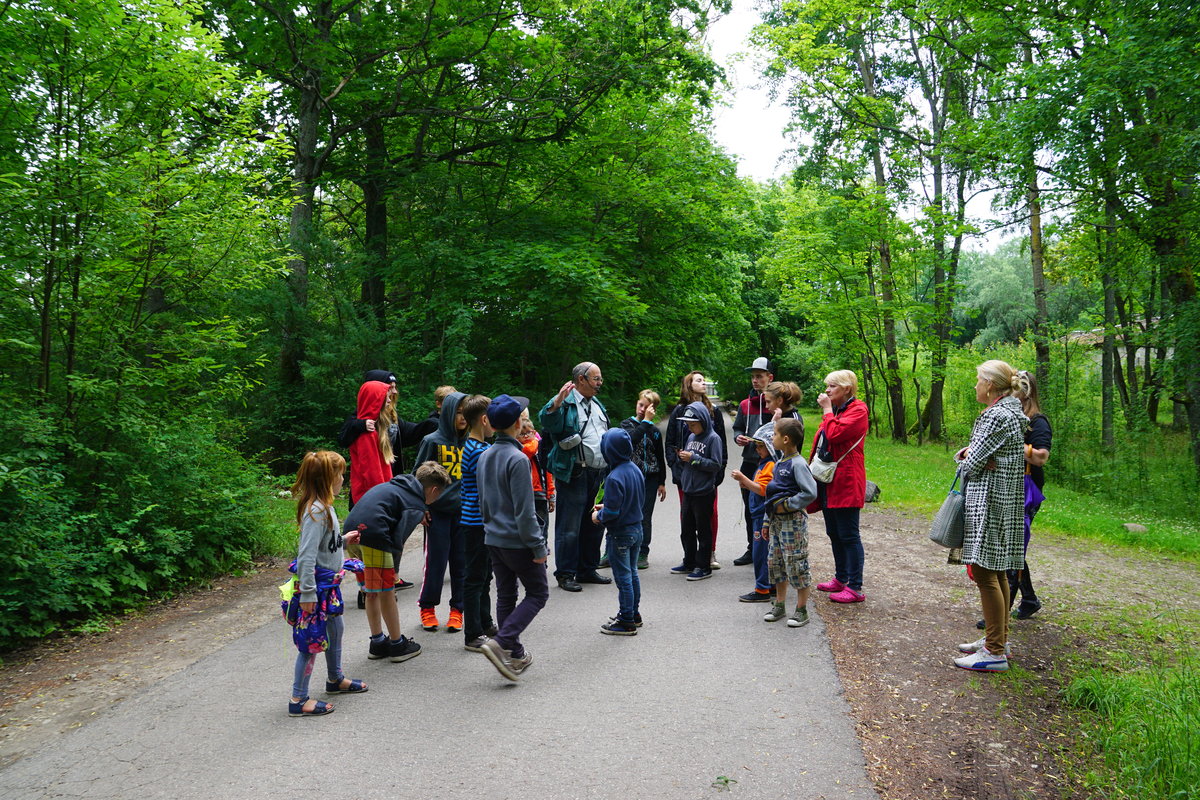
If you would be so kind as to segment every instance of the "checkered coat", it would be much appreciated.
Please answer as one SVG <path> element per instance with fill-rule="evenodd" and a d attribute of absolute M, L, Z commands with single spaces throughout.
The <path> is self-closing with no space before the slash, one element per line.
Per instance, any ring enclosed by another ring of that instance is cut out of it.
<path fill-rule="evenodd" d="M 1019 400 L 1010 396 L 1000 399 L 982 413 L 976 421 L 962 466 L 968 481 L 965 496 L 965 532 L 962 562 L 995 571 L 1020 570 L 1024 561 L 1024 436 L 1028 423 Z M 995 469 L 985 469 L 990 460 L 994 462 Z"/>

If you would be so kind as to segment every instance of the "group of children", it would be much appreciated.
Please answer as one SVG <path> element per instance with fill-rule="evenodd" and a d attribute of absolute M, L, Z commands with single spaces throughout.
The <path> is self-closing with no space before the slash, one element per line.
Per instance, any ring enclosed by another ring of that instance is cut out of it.
<path fill-rule="evenodd" d="M 326 652 L 328 694 L 366 692 L 366 683 L 345 677 L 340 664 L 342 621 L 341 575 L 348 568 L 359 577 L 370 633 L 368 658 L 401 662 L 420 655 L 420 646 L 402 634 L 396 600 L 396 565 L 407 539 L 419 524 L 425 529 L 425 572 L 419 604 L 423 629 L 436 631 L 443 579 L 448 565 L 452 584 L 447 631 L 463 631 L 466 650 L 482 653 L 504 677 L 515 682 L 533 661 L 519 637 L 547 602 L 548 513 L 554 510 L 554 485 L 524 398 L 501 395 L 495 399 L 440 388 L 436 427 L 422 437 L 414 473 L 392 475 L 392 465 L 415 425 L 398 420 L 394 411 L 395 388 L 393 380 L 367 380 L 359 391 L 358 427 L 347 420 L 340 442 L 351 428 L 351 511 L 340 527 L 332 503 L 342 486 L 346 462 L 336 452 L 324 451 L 306 454 L 293 487 L 300 535 L 290 619 L 295 631 L 314 626 L 324 633 L 315 640 L 301 638 L 288 714 L 307 717 L 331 713 L 333 705 L 308 698 L 308 685 L 317 652 Z M 663 438 L 652 422 L 659 397 L 648 389 L 639 395 L 637 415 L 604 433 L 600 444 L 607 467 L 603 488 L 592 510 L 592 521 L 607 528 L 607 558 L 618 593 L 618 613 L 600 627 L 606 635 L 635 635 L 641 625 L 639 568 L 645 568 L 654 498 L 665 499 Z M 770 582 L 775 601 L 764 619 L 774 622 L 787 616 L 785 600 L 789 582 L 798 594 L 789 626 L 806 625 L 809 576 L 805 509 L 816 496 L 816 485 L 800 453 L 803 421 L 784 418 L 760 427 L 754 437 L 760 460 L 754 477 L 735 470 L 732 477 L 755 495 L 755 570 L 758 583 Z M 704 403 L 693 402 L 679 416 L 690 432 L 676 454 L 682 492 L 682 563 L 670 571 L 697 581 L 711 576 L 712 513 L 725 451 Z M 345 560 L 344 545 L 358 546 L 362 562 Z M 497 587 L 494 616 L 490 595 L 493 576 Z M 518 604 L 518 584 L 525 594 Z"/>

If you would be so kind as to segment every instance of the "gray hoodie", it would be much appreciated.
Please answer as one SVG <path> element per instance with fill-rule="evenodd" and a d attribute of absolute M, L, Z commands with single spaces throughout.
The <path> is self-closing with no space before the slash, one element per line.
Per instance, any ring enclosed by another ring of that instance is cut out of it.
<path fill-rule="evenodd" d="M 711 418 L 704 403 L 697 401 L 690 404 L 680 419 L 686 421 L 690 417 L 701 423 L 702 431 L 698 434 L 689 434 L 683 449 L 691 453 L 692 458 L 690 462 L 679 461 L 681 466 L 679 483 L 684 494 L 693 495 L 706 494 L 715 490 L 718 474 L 722 471 L 725 460 L 723 444 L 720 437 L 713 431 Z"/>

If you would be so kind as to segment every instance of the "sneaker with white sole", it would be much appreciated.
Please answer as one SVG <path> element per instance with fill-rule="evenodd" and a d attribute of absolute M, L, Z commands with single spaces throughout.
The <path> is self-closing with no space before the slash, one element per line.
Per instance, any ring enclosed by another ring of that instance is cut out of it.
<path fill-rule="evenodd" d="M 805 608 L 797 608 L 789 618 L 787 623 L 788 627 L 801 627 L 808 624 L 809 618 L 806 606 Z"/>
<path fill-rule="evenodd" d="M 996 655 L 992 654 L 984 647 L 975 652 L 954 659 L 954 664 L 960 668 L 975 671 L 1001 672 L 1007 670 L 1009 666 L 1007 656 L 1003 654 Z"/>
<path fill-rule="evenodd" d="M 772 607 L 763 617 L 764 621 L 773 622 L 780 620 L 786 617 L 787 615 L 786 609 L 782 603 L 777 603 L 772 605 Z"/>
<path fill-rule="evenodd" d="M 963 653 L 970 654 L 975 653 L 985 648 L 986 644 L 986 636 L 973 642 L 958 644 L 958 650 Z M 1005 655 L 1011 654 L 1010 643 L 1005 643 Z"/>

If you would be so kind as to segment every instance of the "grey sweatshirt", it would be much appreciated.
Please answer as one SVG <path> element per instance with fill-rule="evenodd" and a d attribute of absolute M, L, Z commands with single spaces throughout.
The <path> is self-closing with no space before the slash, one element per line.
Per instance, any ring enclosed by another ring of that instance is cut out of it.
<path fill-rule="evenodd" d="M 344 562 L 343 539 L 334 510 L 317 501 L 313 503 L 301 521 L 296 570 L 300 592 L 300 602 L 316 602 L 315 568 L 319 567 L 336 571 L 341 570 Z"/>
<path fill-rule="evenodd" d="M 535 559 L 547 556 L 547 543 L 535 512 L 530 462 L 517 439 L 501 433 L 497 434 L 494 444 L 479 456 L 476 468 L 480 507 L 484 522 L 484 540 L 486 545 L 509 549 L 530 549 Z"/>

